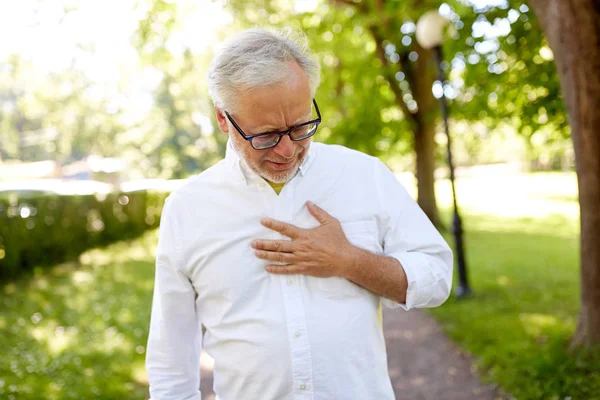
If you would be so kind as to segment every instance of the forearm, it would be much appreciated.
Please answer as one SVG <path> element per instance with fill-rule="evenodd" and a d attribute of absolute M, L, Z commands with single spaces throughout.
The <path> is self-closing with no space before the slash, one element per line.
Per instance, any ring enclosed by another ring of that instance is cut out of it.
<path fill-rule="evenodd" d="M 344 257 L 340 260 L 344 263 L 344 267 L 340 269 L 343 277 L 372 292 L 377 295 L 390 299 L 402 304 L 406 303 L 406 297 L 408 285 L 407 277 L 402 266 L 398 260 L 389 256 L 378 255 L 354 246 L 352 246 L 348 251 L 344 252 Z"/>

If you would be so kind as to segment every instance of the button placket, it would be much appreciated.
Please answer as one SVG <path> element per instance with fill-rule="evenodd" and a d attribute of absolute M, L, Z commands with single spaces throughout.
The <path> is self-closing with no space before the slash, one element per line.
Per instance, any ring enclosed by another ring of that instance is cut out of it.
<path fill-rule="evenodd" d="M 297 277 L 293 275 L 281 275 L 280 280 L 286 314 L 286 322 L 289 335 L 292 363 L 292 369 L 296 399 L 308 400 L 312 399 L 312 391 L 308 388 L 312 387 L 312 360 L 309 340 L 307 335 L 306 318 L 304 305 L 302 297 L 301 286 Z M 276 218 L 282 221 L 290 223 L 293 223 L 294 197 L 294 179 L 287 184 L 277 200 L 276 214 Z M 289 240 L 289 238 L 281 236 L 281 240 Z"/>

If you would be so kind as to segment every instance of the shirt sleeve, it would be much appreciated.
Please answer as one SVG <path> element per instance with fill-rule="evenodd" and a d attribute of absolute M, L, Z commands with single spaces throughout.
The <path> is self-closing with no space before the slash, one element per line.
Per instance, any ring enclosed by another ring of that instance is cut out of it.
<path fill-rule="evenodd" d="M 182 269 L 179 250 L 180 244 L 177 238 L 179 231 L 173 203 L 174 194 L 167 198 L 162 213 L 156 259 L 155 281 L 146 359 L 146 366 L 150 388 L 150 400 L 200 400 L 200 360 L 201 344 L 200 319 L 196 312 L 195 303 L 196 294 L 191 282 Z"/>
<path fill-rule="evenodd" d="M 395 177 L 385 164 L 376 160 L 375 177 L 380 205 L 383 211 L 382 230 L 384 254 L 398 260 L 406 273 L 408 284 L 406 303 L 402 304 L 383 297 L 383 305 L 392 308 L 400 307 L 406 310 L 417 308 L 437 307 L 447 300 L 450 294 L 452 283 L 453 255 L 448 245 L 428 218 Z"/>

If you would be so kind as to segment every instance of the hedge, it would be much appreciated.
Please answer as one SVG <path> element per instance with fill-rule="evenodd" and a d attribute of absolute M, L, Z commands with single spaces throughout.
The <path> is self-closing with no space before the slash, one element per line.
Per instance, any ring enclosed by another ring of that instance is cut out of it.
<path fill-rule="evenodd" d="M 67 261 L 76 260 L 80 254 L 91 248 L 104 246 L 117 241 L 136 237 L 145 231 L 158 226 L 163 203 L 168 193 L 154 190 L 139 190 L 139 191 L 83 195 L 62 195 L 39 192 L 0 192 L 0 278 L 5 279 L 14 277 L 34 267 L 44 267 Z"/>

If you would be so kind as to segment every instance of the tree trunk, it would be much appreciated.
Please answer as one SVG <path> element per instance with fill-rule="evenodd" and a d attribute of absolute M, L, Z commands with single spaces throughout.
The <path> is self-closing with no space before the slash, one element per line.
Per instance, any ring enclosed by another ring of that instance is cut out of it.
<path fill-rule="evenodd" d="M 434 177 L 435 165 L 435 143 L 434 141 L 435 127 L 432 123 L 420 124 L 415 127 L 414 138 L 414 149 L 416 153 L 416 166 L 417 192 L 417 202 L 422 209 L 436 227 L 441 227 L 436 200 L 435 191 L 435 181 Z"/>
<path fill-rule="evenodd" d="M 418 182 L 417 195 L 418 204 L 436 227 L 441 228 L 442 226 L 437 207 L 435 191 L 435 180 L 434 176 L 435 168 L 435 125 L 438 108 L 438 104 L 432 93 L 432 86 L 435 79 L 435 65 L 431 51 L 423 49 L 417 44 L 416 49 L 419 56 L 415 72 L 411 77 L 411 87 L 413 91 L 413 96 L 417 103 L 419 108 L 416 114 L 416 123 L 414 127 L 414 146 L 416 154 L 416 177 Z"/>
<path fill-rule="evenodd" d="M 432 93 L 432 85 L 435 79 L 435 66 L 433 62 L 433 55 L 431 51 L 425 50 L 415 43 L 415 48 L 419 56 L 416 68 L 410 64 L 406 55 L 402 55 L 400 62 L 403 70 L 410 85 L 413 97 L 418 106 L 418 111 L 413 114 L 408 107 L 396 78 L 385 55 L 385 50 L 383 45 L 385 36 L 379 26 L 371 25 L 369 29 L 376 44 L 376 53 L 383 66 L 384 74 L 396 99 L 397 103 L 413 130 L 414 146 L 416 156 L 417 200 L 419 205 L 434 225 L 439 229 L 443 229 L 436 202 L 434 173 L 435 169 L 435 118 L 437 110 L 437 104 Z"/>
<path fill-rule="evenodd" d="M 581 225 L 581 309 L 577 328 L 571 343 L 572 348 L 600 345 L 600 21 L 600 0 L 530 0 L 531 4 L 539 19 L 554 53 L 571 127 L 575 153 L 575 161 L 578 181 Z"/>

